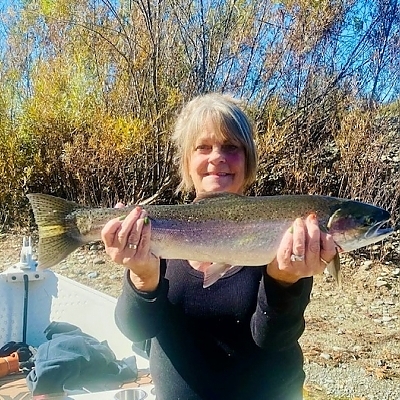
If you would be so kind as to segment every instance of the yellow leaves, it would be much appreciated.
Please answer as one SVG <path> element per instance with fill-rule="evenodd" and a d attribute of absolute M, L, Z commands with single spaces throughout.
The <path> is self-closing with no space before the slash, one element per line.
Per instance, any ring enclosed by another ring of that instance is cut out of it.
<path fill-rule="evenodd" d="M 167 109 L 171 109 L 176 107 L 177 105 L 182 103 L 183 99 L 183 95 L 182 91 L 177 88 L 169 87 L 171 88 L 166 88 L 167 92 L 167 96 L 166 103 Z"/>
<path fill-rule="evenodd" d="M 39 0 L 38 3 L 39 7 L 39 11 L 45 18 L 48 17 L 60 18 L 64 17 L 67 18 L 70 14 L 74 7 L 73 1 L 69 0 Z"/>
<path fill-rule="evenodd" d="M 32 76 L 32 84 L 34 89 L 34 93 L 26 103 L 26 107 L 28 114 L 27 120 L 33 121 L 43 125 L 45 121 L 61 123 L 60 122 L 70 126 L 71 131 L 78 128 L 88 120 L 92 118 L 98 103 L 98 93 L 96 83 L 84 57 L 76 55 L 73 62 L 66 62 L 63 55 L 61 55 L 42 63 L 38 62 L 35 72 Z"/>
<path fill-rule="evenodd" d="M 131 148 L 136 146 L 146 138 L 147 128 L 144 122 L 137 118 L 125 118 L 119 117 L 115 119 L 114 124 L 113 137 L 116 142 L 117 148 L 119 144 L 119 149 L 126 149 Z"/>
<path fill-rule="evenodd" d="M 40 10 L 45 16 L 49 16 L 51 15 L 54 8 L 54 0 L 39 0 L 39 4 Z"/>
<path fill-rule="evenodd" d="M 330 0 L 284 0 L 279 2 L 289 9 L 293 9 L 295 8 L 305 10 L 313 10 L 314 12 L 325 11 L 329 8 L 333 6 L 333 2 L 335 5 L 337 2 Z"/>

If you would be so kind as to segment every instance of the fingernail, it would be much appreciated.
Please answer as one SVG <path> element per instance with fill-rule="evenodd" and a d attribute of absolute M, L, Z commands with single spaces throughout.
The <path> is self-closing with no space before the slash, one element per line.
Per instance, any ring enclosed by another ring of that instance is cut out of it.
<path fill-rule="evenodd" d="M 119 217 L 118 216 L 118 220 L 122 221 L 123 220 L 127 217 L 127 215 L 123 215 Z"/>
<path fill-rule="evenodd" d="M 149 218 L 150 217 L 146 216 L 144 218 L 144 223 L 146 226 L 149 222 Z"/>
<path fill-rule="evenodd" d="M 289 233 L 293 234 L 294 231 L 293 226 L 291 226 L 288 231 L 289 231 Z"/>
<path fill-rule="evenodd" d="M 317 218 L 316 214 L 315 213 L 311 213 L 313 214 L 310 214 L 309 218 L 312 220 L 316 220 Z"/>

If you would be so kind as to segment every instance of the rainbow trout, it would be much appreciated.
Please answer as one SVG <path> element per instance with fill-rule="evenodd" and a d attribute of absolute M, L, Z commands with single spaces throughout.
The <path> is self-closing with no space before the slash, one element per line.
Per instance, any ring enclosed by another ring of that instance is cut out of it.
<path fill-rule="evenodd" d="M 217 280 L 232 266 L 258 266 L 268 264 L 275 258 L 279 244 L 285 232 L 298 217 L 303 218 L 312 213 L 316 214 L 322 231 L 328 232 L 332 235 L 339 252 L 348 252 L 382 240 L 393 232 L 393 228 L 385 226 L 390 220 L 390 214 L 385 210 L 372 205 L 350 200 L 316 195 L 295 195 L 250 197 L 225 193 L 210 193 L 203 196 L 191 204 L 177 205 L 143 205 L 151 221 L 151 252 L 156 256 L 167 259 L 179 259 L 212 262 L 205 275 L 204 287 L 210 286 Z M 126 216 L 135 206 L 120 209 L 112 208 L 92 208 L 59 198 L 43 194 L 29 194 L 28 198 L 32 206 L 39 232 L 38 267 L 42 269 L 54 266 L 79 247 L 90 242 L 101 240 L 101 231 L 106 222 L 113 218 Z M 338 281 L 340 267 L 339 256 L 327 268 Z"/>

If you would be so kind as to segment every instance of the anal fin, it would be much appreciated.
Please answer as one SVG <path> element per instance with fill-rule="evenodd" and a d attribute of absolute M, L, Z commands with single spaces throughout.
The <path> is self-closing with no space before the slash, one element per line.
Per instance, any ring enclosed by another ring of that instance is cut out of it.
<path fill-rule="evenodd" d="M 211 286 L 227 273 L 230 269 L 234 268 L 235 267 L 228 264 L 222 263 L 213 263 L 205 270 L 204 275 L 203 289 Z"/>

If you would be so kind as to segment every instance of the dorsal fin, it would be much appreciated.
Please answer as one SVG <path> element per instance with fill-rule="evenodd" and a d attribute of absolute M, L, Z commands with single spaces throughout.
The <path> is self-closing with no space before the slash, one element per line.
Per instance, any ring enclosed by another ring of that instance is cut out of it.
<path fill-rule="evenodd" d="M 201 193 L 194 199 L 193 203 L 197 203 L 207 201 L 217 201 L 223 199 L 229 199 L 229 198 L 238 200 L 237 199 L 245 197 L 245 196 L 238 194 L 226 192 L 203 192 L 205 193 Z"/>

